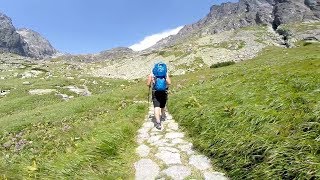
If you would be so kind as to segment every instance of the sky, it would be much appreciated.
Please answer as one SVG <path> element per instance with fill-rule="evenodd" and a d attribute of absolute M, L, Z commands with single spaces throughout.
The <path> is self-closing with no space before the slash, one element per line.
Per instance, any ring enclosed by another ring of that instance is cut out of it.
<path fill-rule="evenodd" d="M 58 50 L 65 53 L 78 54 L 97 53 L 109 49 L 117 47 L 129 47 L 137 51 L 147 48 L 161 39 L 171 34 L 175 34 L 185 25 L 194 23 L 206 16 L 209 12 L 211 6 L 215 4 L 220 4 L 227 1 L 234 2 L 238 0 L 89 0 L 49 0 L 0 0 L 0 11 L 8 16 L 12 19 L 13 25 L 17 28 L 28 28 L 36 31 L 49 40 L 52 45 Z"/>

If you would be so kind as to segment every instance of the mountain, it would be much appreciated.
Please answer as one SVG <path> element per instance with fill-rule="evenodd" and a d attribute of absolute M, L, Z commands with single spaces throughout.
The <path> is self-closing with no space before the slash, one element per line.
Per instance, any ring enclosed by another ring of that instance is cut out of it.
<path fill-rule="evenodd" d="M 135 52 L 131 49 L 126 47 L 116 47 L 118 48 L 114 48 L 109 50 L 103 51 L 98 54 L 97 53 L 98 58 L 102 58 L 111 60 L 118 59 L 125 57 L 127 55 L 131 55 Z"/>
<path fill-rule="evenodd" d="M 15 27 L 14 27 L 10 18 L 4 14 L 0 13 L 0 52 L 7 52 L 14 53 L 25 56 L 26 54 L 25 46 L 26 44 L 21 37 L 16 31 Z"/>
<path fill-rule="evenodd" d="M 0 52 L 8 52 L 30 57 L 40 59 L 54 55 L 57 51 L 52 46 L 48 40 L 47 40 L 38 33 L 32 30 L 23 28 L 18 30 L 13 26 L 12 21 L 9 17 L 2 13 L 0 13 Z"/>
<path fill-rule="evenodd" d="M 159 48 L 172 45 L 182 41 L 187 38 L 193 35 L 198 35 L 198 36 L 218 33 L 230 30 L 235 30 L 244 27 L 259 25 L 271 25 L 275 31 L 281 25 L 296 22 L 311 21 L 320 19 L 320 1 L 314 0 L 297 0 L 293 1 L 287 0 L 241 0 L 237 3 L 230 3 L 230 2 L 212 6 L 208 15 L 199 21 L 193 24 L 185 26 L 177 35 L 171 36 L 163 41 L 161 41 L 150 49 L 159 49 Z"/>
<path fill-rule="evenodd" d="M 212 6 L 207 16 L 193 24 L 184 26 L 178 34 L 170 36 L 161 40 L 155 45 L 143 51 L 120 56 L 118 51 L 117 57 L 122 57 L 110 62 L 108 58 L 104 58 L 105 64 L 100 67 L 95 68 L 92 73 L 96 76 L 103 77 L 131 79 L 144 77 L 149 73 L 154 63 L 160 60 L 167 63 L 172 75 L 179 75 L 198 70 L 205 67 L 209 67 L 215 64 L 225 62 L 238 62 L 254 58 L 266 48 L 272 46 L 276 46 L 284 48 L 289 48 L 301 45 L 300 41 L 320 41 L 320 2 L 313 0 L 297 0 L 293 1 L 285 0 L 241 0 L 236 3 L 226 3 Z"/>
<path fill-rule="evenodd" d="M 22 38 L 26 44 L 26 50 L 27 56 L 37 58 L 44 58 L 50 56 L 51 56 L 57 53 L 57 50 L 51 45 L 49 41 L 40 35 L 39 33 L 29 29 L 24 28 L 22 29 L 18 29 L 17 32 Z"/>

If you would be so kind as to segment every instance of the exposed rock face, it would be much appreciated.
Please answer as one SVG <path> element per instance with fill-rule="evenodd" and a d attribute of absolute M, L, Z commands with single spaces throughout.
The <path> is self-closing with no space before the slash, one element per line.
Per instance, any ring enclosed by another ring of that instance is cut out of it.
<path fill-rule="evenodd" d="M 0 52 L 8 52 L 30 57 L 37 58 L 41 59 L 42 58 L 54 55 L 57 51 L 52 47 L 48 40 L 44 38 L 38 33 L 34 31 L 27 29 L 22 29 L 18 30 L 13 26 L 12 21 L 9 17 L 2 13 L 0 13 Z"/>
<path fill-rule="evenodd" d="M 112 60 L 115 59 L 119 59 L 127 55 L 130 55 L 134 53 L 135 52 L 131 49 L 126 47 L 118 47 L 116 48 L 115 48 L 108 50 L 100 52 L 97 56 L 99 57 L 97 58 L 104 59 Z"/>
<path fill-rule="evenodd" d="M 15 27 L 14 27 L 10 18 L 5 15 L 1 13 L 0 14 L 0 52 L 8 52 L 15 53 L 21 55 L 26 55 L 24 47 L 25 45 L 24 41 L 22 40 L 20 36 L 16 31 Z"/>
<path fill-rule="evenodd" d="M 53 48 L 49 41 L 42 37 L 39 33 L 29 29 L 24 28 L 22 29 L 17 30 L 17 34 L 18 32 L 26 43 L 27 55 L 30 57 L 39 58 L 43 58 L 54 55 L 58 51 Z"/>
<path fill-rule="evenodd" d="M 207 16 L 196 23 L 190 25 L 186 25 L 178 34 L 162 41 L 150 49 L 155 49 L 159 47 L 170 46 L 192 35 L 197 35 L 214 34 L 228 30 L 237 29 L 244 27 L 262 24 L 271 25 L 276 30 L 279 25 L 294 22 L 299 22 L 311 20 L 320 20 L 320 1 L 316 0 L 293 0 L 295 1 L 287 0 L 241 0 L 237 3 L 224 3 L 220 5 L 215 5 L 211 7 L 210 12 Z"/>

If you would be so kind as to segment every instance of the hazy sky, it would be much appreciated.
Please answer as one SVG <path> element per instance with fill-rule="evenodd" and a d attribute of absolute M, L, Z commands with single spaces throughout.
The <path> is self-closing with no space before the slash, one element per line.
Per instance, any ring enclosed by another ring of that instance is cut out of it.
<path fill-rule="evenodd" d="M 208 13 L 211 6 L 215 4 L 220 4 L 227 1 L 227 0 L 91 0 L 89 1 L 69 0 L 0 0 L 0 12 L 4 13 L 11 18 L 16 28 L 28 28 L 37 31 L 50 41 L 52 45 L 60 51 L 76 54 L 95 53 L 108 49 L 120 46 L 131 47 L 137 50 L 144 48 L 165 36 L 175 33 L 184 25 L 193 23 L 201 19 Z M 238 0 L 228 0 L 233 2 Z"/>

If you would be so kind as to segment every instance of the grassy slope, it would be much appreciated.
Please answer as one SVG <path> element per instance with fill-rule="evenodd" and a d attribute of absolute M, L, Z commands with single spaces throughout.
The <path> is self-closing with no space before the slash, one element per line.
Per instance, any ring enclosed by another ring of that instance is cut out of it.
<path fill-rule="evenodd" d="M 0 145 L 0 178 L 17 179 L 33 178 L 66 179 L 80 179 L 84 177 L 92 179 L 114 179 L 119 178 L 126 179 L 134 176 L 132 165 L 135 160 L 134 146 L 136 131 L 140 126 L 147 110 L 147 105 L 142 103 L 134 103 L 134 100 L 145 100 L 147 91 L 141 82 L 131 82 L 116 80 L 109 80 L 97 78 L 83 77 L 87 82 L 88 89 L 92 91 L 94 95 L 89 97 L 80 97 L 62 88 L 57 88 L 56 86 L 79 85 L 83 84 L 79 79 L 71 80 L 63 78 L 61 73 L 57 78 L 45 79 L 37 78 L 31 79 L 32 85 L 22 85 L 23 80 L 11 77 L 1 84 L 1 89 L 11 89 L 11 94 L 0 99 Z M 56 88 L 61 92 L 77 97 L 67 102 L 60 99 L 53 94 L 38 96 L 28 95 L 28 90 L 38 88 Z M 4 143 L 11 144 L 10 148 L 3 148 Z M 22 150 L 17 150 L 20 144 L 25 144 Z M 92 83 L 94 80 L 99 83 Z"/>
<path fill-rule="evenodd" d="M 169 108 L 174 117 L 185 129 L 193 140 L 196 147 L 211 157 L 213 162 L 221 168 L 226 170 L 227 174 L 233 179 L 291 179 L 296 178 L 301 179 L 320 178 L 320 70 L 320 44 L 311 44 L 291 49 L 269 48 L 257 58 L 231 66 L 214 69 L 208 69 L 198 72 L 178 77 L 173 77 L 172 93 L 169 102 Z"/>

